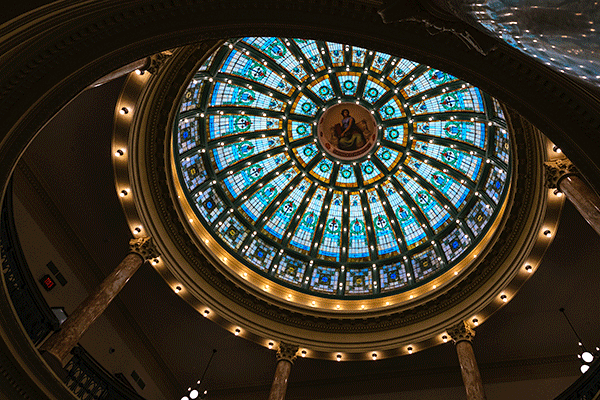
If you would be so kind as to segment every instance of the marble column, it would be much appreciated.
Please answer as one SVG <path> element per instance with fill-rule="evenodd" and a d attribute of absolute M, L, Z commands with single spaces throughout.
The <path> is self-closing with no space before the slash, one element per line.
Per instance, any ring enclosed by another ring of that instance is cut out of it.
<path fill-rule="evenodd" d="M 577 209 L 584 218 L 600 236 L 600 198 L 582 178 L 574 165 L 567 158 L 562 158 L 544 163 L 546 172 L 546 185 L 550 188 L 556 189 L 563 193 L 566 197 Z"/>
<path fill-rule="evenodd" d="M 474 354 L 472 345 L 472 341 L 475 333 L 465 321 L 461 321 L 460 323 L 448 329 L 447 332 L 454 342 L 461 368 L 461 372 L 467 395 L 467 400 L 486 400 L 485 394 L 482 381 Z"/>
<path fill-rule="evenodd" d="M 282 342 L 281 341 L 277 354 L 277 362 L 275 375 L 268 400 L 284 400 L 285 398 L 287 388 L 288 380 L 293 362 L 296 358 L 296 354 L 299 348 L 298 346 Z"/>
<path fill-rule="evenodd" d="M 106 277 L 102 283 L 73 311 L 61 326 L 61 328 L 46 340 L 40 349 L 53 368 L 64 362 L 70 352 L 90 326 L 103 312 L 132 276 L 146 260 L 157 258 L 158 254 L 152 243 L 151 238 L 145 237 L 130 240 L 130 251 L 112 273 Z"/>

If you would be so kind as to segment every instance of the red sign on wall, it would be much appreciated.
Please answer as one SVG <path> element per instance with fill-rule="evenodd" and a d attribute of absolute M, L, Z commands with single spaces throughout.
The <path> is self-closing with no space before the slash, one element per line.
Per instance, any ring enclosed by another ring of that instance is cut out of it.
<path fill-rule="evenodd" d="M 47 292 L 48 291 L 52 290 L 55 286 L 56 284 L 55 281 L 49 276 L 51 275 L 44 275 L 40 280 L 40 282 Z"/>

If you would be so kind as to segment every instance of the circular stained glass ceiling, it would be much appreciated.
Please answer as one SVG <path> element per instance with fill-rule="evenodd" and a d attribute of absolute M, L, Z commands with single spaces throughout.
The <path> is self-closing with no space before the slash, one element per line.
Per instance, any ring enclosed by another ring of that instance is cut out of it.
<path fill-rule="evenodd" d="M 477 248 L 501 213 L 509 185 L 511 153 L 505 119 L 497 101 L 473 86 L 437 69 L 383 53 L 337 43 L 285 38 L 248 37 L 228 41 L 201 66 L 184 93 L 174 127 L 174 156 L 177 173 L 186 199 L 213 244 L 220 246 L 236 263 L 279 284 L 315 295 L 345 298 L 377 297 L 412 289 L 474 258 Z"/>

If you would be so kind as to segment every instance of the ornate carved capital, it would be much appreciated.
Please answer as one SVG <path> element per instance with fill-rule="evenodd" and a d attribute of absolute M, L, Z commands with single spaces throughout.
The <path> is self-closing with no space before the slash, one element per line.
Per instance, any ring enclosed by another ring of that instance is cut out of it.
<path fill-rule="evenodd" d="M 296 354 L 299 348 L 299 346 L 283 342 L 280 342 L 279 348 L 276 355 L 278 363 L 281 360 L 285 360 L 293 364 L 293 362 L 296 358 Z"/>
<path fill-rule="evenodd" d="M 163 52 L 155 54 L 149 57 L 148 64 L 144 69 L 152 74 L 156 74 L 161 67 L 172 54 L 172 51 L 163 51 Z"/>
<path fill-rule="evenodd" d="M 462 321 L 456 325 L 452 327 L 447 329 L 447 332 L 455 344 L 461 341 L 467 341 L 472 342 L 475 335 L 475 333 L 467 323 L 466 321 Z"/>
<path fill-rule="evenodd" d="M 545 176 L 546 186 L 549 188 L 559 188 L 559 182 L 567 176 L 572 175 L 578 174 L 579 172 L 569 159 L 565 158 L 558 159 L 544 162 L 545 172 Z"/>
<path fill-rule="evenodd" d="M 148 237 L 141 237 L 137 238 L 131 239 L 129 243 L 130 247 L 130 252 L 133 253 L 139 254 L 144 260 L 148 260 L 156 258 L 160 256 L 160 254 L 153 243 L 152 238 Z"/>

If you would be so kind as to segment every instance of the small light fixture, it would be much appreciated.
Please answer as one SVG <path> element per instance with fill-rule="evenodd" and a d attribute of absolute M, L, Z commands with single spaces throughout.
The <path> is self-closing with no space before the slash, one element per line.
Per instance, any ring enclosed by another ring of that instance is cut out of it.
<path fill-rule="evenodd" d="M 506 294 L 502 294 L 500 297 L 500 298 L 503 302 L 507 302 L 508 300 L 508 298 Z"/>
<path fill-rule="evenodd" d="M 556 189 L 553 192 L 553 194 L 557 197 L 562 197 L 563 193 L 560 190 Z"/>
<path fill-rule="evenodd" d="M 234 332 L 234 335 L 238 336 L 240 333 L 241 332 L 240 328 L 236 328 Z"/>
<path fill-rule="evenodd" d="M 268 348 L 271 349 L 273 348 L 274 344 L 272 341 L 268 343 Z"/>
<path fill-rule="evenodd" d="M 134 227 L 134 232 L 137 233 L 141 233 L 141 229 L 142 230 L 140 226 L 139 226 L 135 228 Z"/>
<path fill-rule="evenodd" d="M 197 398 L 199 394 L 198 390 L 195 389 L 191 391 L 189 395 L 190 399 L 192 399 L 192 400 Z"/>
<path fill-rule="evenodd" d="M 338 362 L 340 362 L 342 358 L 342 355 L 341 354 L 337 354 L 336 358 Z"/>
<path fill-rule="evenodd" d="M 474 326 L 478 326 L 479 324 L 479 322 L 477 318 L 473 318 L 472 321 L 474 325 Z"/>
<path fill-rule="evenodd" d="M 338 305 L 340 304 L 336 305 L 336 309 L 340 310 L 338 309 L 340 309 L 340 305 Z"/>
<path fill-rule="evenodd" d="M 554 147 L 553 145 L 553 151 L 556 153 L 560 153 L 562 152 L 560 148 L 555 145 Z"/>
<path fill-rule="evenodd" d="M 177 285 L 174 289 L 175 293 L 179 293 L 182 289 L 182 287 L 178 285 L 178 287 Z"/>
<path fill-rule="evenodd" d="M 377 353 L 372 353 L 372 359 L 375 360 L 377 359 Z"/>
<path fill-rule="evenodd" d="M 552 235 L 551 231 L 550 230 L 546 230 L 542 233 L 547 237 L 551 237 Z"/>
<path fill-rule="evenodd" d="M 531 265 L 527 265 L 526 264 L 525 269 L 528 273 L 532 273 L 533 271 L 533 269 Z"/>
<path fill-rule="evenodd" d="M 159 263 L 159 259 L 157 258 L 156 257 L 153 261 L 153 264 L 156 265 Z"/>
<path fill-rule="evenodd" d="M 303 349 L 301 352 L 301 355 L 303 358 L 306 357 L 307 353 L 307 351 Z"/>
<path fill-rule="evenodd" d="M 205 309 L 203 313 L 204 316 L 206 317 L 210 314 L 210 310 L 206 309 Z"/>
<path fill-rule="evenodd" d="M 129 109 L 126 107 L 122 107 L 119 111 L 120 114 L 123 115 L 127 114 L 129 113 Z"/>
<path fill-rule="evenodd" d="M 413 348 L 409 346 L 407 349 L 408 353 L 411 354 L 413 353 Z"/>
<path fill-rule="evenodd" d="M 115 151 L 115 156 L 120 157 L 124 155 L 124 151 L 121 149 L 119 149 Z"/>
<path fill-rule="evenodd" d="M 145 71 L 140 69 L 136 69 L 135 72 L 136 74 L 142 76 L 140 75 L 144 75 Z"/>
<path fill-rule="evenodd" d="M 126 189 L 122 190 L 119 194 L 120 197 L 124 197 L 128 195 L 128 190 L 124 190 Z"/>
<path fill-rule="evenodd" d="M 443 335 L 442 338 L 443 342 L 446 343 L 447 343 L 448 339 L 447 335 Z"/>

